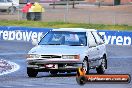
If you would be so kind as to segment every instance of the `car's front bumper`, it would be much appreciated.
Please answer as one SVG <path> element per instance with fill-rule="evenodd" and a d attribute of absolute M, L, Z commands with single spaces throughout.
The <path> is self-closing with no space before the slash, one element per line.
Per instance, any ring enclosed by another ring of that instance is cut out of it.
<path fill-rule="evenodd" d="M 64 71 L 74 71 L 78 69 L 76 68 L 82 67 L 82 62 L 78 61 L 50 61 L 36 60 L 28 60 L 27 63 L 28 64 L 27 67 L 30 68 L 43 71 L 49 71 L 53 70 Z"/>

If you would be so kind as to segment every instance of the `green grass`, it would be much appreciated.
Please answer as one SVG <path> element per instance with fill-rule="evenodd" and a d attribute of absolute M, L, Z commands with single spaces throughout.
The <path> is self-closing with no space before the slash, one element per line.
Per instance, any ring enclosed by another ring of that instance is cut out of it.
<path fill-rule="evenodd" d="M 111 25 L 97 24 L 93 24 L 79 23 L 71 23 L 57 22 L 46 22 L 32 21 L 9 21 L 4 20 L 0 21 L 0 26 L 23 26 L 32 27 L 36 27 L 51 28 L 86 28 L 90 29 L 105 30 L 126 30 L 129 31 L 127 30 L 131 31 L 132 30 L 132 26 L 124 25 Z"/>

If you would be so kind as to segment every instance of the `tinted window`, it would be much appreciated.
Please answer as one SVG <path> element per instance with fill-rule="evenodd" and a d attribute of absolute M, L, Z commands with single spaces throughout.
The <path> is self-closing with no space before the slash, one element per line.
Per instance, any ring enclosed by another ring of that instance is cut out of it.
<path fill-rule="evenodd" d="M 5 0 L 0 0 L 0 2 L 5 2 Z"/>
<path fill-rule="evenodd" d="M 12 2 L 12 0 L 7 0 L 7 2 Z"/>

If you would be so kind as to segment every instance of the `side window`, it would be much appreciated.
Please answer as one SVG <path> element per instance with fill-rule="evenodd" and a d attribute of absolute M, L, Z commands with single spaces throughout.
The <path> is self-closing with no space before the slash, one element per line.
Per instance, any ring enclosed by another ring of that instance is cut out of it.
<path fill-rule="evenodd" d="M 7 2 L 12 2 L 12 0 L 7 0 Z"/>
<path fill-rule="evenodd" d="M 0 0 L 0 3 L 5 2 L 5 0 Z"/>
<path fill-rule="evenodd" d="M 104 43 L 104 42 L 101 37 L 97 32 L 92 32 L 92 33 L 94 36 L 96 40 L 96 41 L 99 45 Z"/>
<path fill-rule="evenodd" d="M 90 31 L 88 34 L 88 41 L 89 47 L 96 47 L 97 45 L 97 44 L 94 37 Z"/>

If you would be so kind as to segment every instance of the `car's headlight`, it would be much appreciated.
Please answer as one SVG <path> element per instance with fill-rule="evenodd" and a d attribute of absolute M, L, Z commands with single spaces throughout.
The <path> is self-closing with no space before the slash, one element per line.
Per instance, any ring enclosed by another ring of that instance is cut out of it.
<path fill-rule="evenodd" d="M 80 55 L 63 55 L 62 58 L 65 59 L 80 59 Z"/>
<path fill-rule="evenodd" d="M 29 54 L 28 53 L 27 58 L 40 58 L 40 55 L 36 54 Z"/>

